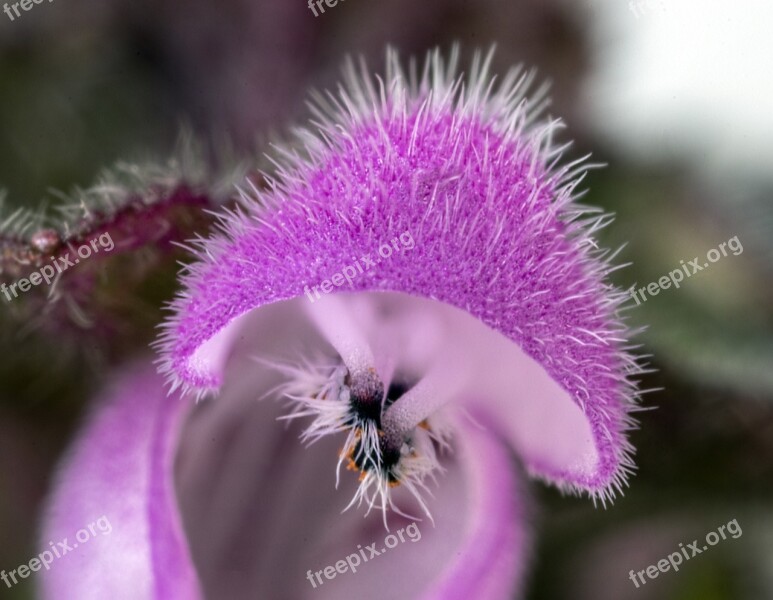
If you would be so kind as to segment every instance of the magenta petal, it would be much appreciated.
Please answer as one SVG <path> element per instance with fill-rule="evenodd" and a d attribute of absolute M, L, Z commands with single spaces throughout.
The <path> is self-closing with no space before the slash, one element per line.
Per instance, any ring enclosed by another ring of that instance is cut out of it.
<path fill-rule="evenodd" d="M 41 597 L 59 600 L 149 599 L 194 600 L 201 597 L 182 529 L 173 490 L 172 467 L 180 422 L 189 405 L 177 395 L 166 397 L 161 379 L 149 365 L 126 373 L 103 398 L 79 436 L 61 468 L 48 506 L 41 539 L 41 547 L 67 539 L 71 545 L 77 533 L 104 516 L 112 528 L 108 534 L 101 531 L 54 562 L 49 571 L 41 571 Z"/>
<path fill-rule="evenodd" d="M 517 74 L 510 73 L 497 89 L 484 66 L 477 65 L 463 81 L 434 54 L 418 82 L 403 74 L 395 57 L 390 57 L 383 87 L 368 74 L 350 74 L 348 88 L 318 110 L 319 131 L 302 133 L 308 157 L 288 157 L 273 188 L 245 200 L 243 210 L 226 218 L 221 235 L 200 243 L 199 261 L 191 267 L 160 342 L 163 368 L 173 385 L 200 391 L 219 388 L 233 340 L 239 335 L 244 315 L 272 304 L 304 296 L 304 286 L 315 286 L 356 265 L 389 243 L 400 249 L 338 287 L 327 282 L 334 292 L 392 291 L 435 300 L 462 309 L 509 340 L 534 361 L 561 392 L 560 401 L 574 404 L 591 431 L 596 461 L 580 457 L 560 466 L 530 461 L 529 470 L 569 491 L 584 490 L 604 502 L 621 490 L 632 467 L 632 448 L 626 439 L 637 394 L 634 377 L 642 370 L 629 352 L 631 334 L 617 312 L 626 296 L 604 280 L 612 267 L 607 252 L 595 250 L 594 232 L 605 224 L 606 217 L 575 202 L 583 168 L 577 165 L 555 166 L 561 150 L 553 145 L 554 123 L 535 123 L 535 103 L 526 101 Z M 497 419 L 516 419 L 509 407 L 521 400 L 517 395 L 493 399 Z M 400 247 L 401 233 L 413 243 Z M 493 367 L 508 370 L 503 361 Z"/>

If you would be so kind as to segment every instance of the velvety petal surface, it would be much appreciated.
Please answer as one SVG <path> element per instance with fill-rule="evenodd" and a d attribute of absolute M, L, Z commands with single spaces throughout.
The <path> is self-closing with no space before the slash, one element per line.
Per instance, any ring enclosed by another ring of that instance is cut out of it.
<path fill-rule="evenodd" d="M 101 397 L 59 470 L 52 496 L 49 500 L 41 535 L 40 549 L 58 548 L 63 556 L 54 560 L 49 569 L 40 571 L 40 596 L 53 600 L 135 600 L 139 599 L 194 600 L 200 597 L 198 584 L 183 535 L 173 487 L 172 469 L 181 419 L 191 405 L 177 394 L 167 397 L 162 380 L 149 363 L 129 370 Z M 89 527 L 103 518 L 111 527 Z M 64 540 L 72 549 L 65 552 L 60 544 Z"/>
<path fill-rule="evenodd" d="M 200 243 L 199 260 L 190 269 L 159 344 L 165 370 L 173 385 L 203 391 L 221 386 L 227 358 L 249 312 L 299 296 L 315 300 L 325 280 L 332 292 L 393 291 L 433 300 L 463 310 L 511 343 L 521 358 L 507 366 L 500 362 L 499 382 L 485 400 L 496 412 L 495 421 L 512 423 L 523 417 L 524 408 L 549 420 L 554 407 L 565 405 L 561 419 L 577 410 L 585 424 L 576 433 L 592 445 L 592 451 L 541 458 L 538 451 L 526 455 L 530 471 L 568 490 L 585 490 L 603 501 L 620 489 L 632 464 L 626 434 L 636 393 L 632 376 L 641 371 L 628 350 L 630 332 L 616 314 L 624 296 L 604 281 L 610 267 L 605 252 L 595 250 L 594 231 L 605 223 L 605 217 L 576 203 L 578 165 L 556 166 L 559 153 L 552 140 L 557 124 L 535 122 L 537 100 L 524 100 L 525 78 L 512 72 L 497 86 L 479 63 L 465 80 L 456 79 L 455 65 L 445 67 L 436 55 L 429 60 L 422 76 L 404 75 L 392 55 L 383 86 L 366 73 L 350 73 L 347 89 L 319 101 L 317 132 L 300 132 L 306 146 L 303 158 L 285 155 L 272 189 L 245 199 L 243 207 L 224 221 L 222 234 Z M 561 438 L 544 435 L 544 426 L 530 429 L 544 446 L 563 444 Z M 529 379 L 534 364 L 544 373 L 543 381 Z"/>

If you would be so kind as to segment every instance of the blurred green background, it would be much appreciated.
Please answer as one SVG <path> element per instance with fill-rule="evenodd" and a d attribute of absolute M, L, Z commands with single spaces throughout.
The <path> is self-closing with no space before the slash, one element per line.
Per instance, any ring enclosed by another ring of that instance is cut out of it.
<path fill-rule="evenodd" d="M 496 42 L 495 68 L 501 73 L 517 62 L 538 69 L 539 79 L 552 81 L 551 113 L 565 119 L 574 157 L 590 152 L 607 167 L 589 173 L 585 201 L 616 214 L 615 223 L 599 233 L 599 244 L 621 249 L 617 262 L 632 264 L 611 274 L 616 285 L 642 287 L 736 236 L 744 247 L 741 255 L 730 254 L 683 283 L 625 311 L 632 327 L 647 326 L 637 339 L 655 371 L 644 378 L 645 398 L 639 430 L 632 433 L 639 469 L 624 497 L 605 510 L 538 484 L 537 546 L 527 594 L 530 599 L 610 599 L 709 600 L 773 598 L 773 168 L 770 58 L 772 11 L 763 3 L 744 0 L 741 4 L 695 3 L 529 0 L 346 1 L 315 18 L 302 0 L 159 0 L 58 0 L 37 5 L 12 22 L 0 13 L 0 186 L 6 190 L 6 213 L 15 207 L 58 206 L 56 191 L 88 186 L 102 169 L 117 161 L 169 156 L 183 122 L 216 149 L 226 140 L 243 156 L 266 150 L 265 142 L 305 114 L 306 90 L 334 85 L 345 54 L 363 54 L 379 69 L 386 43 L 396 46 L 405 57 L 459 41 L 465 55 Z M 56 463 L 104 373 L 85 361 L 61 355 L 59 344 L 28 337 L 1 321 L 5 330 L 0 337 L 0 568 L 11 569 L 35 554 L 36 522 Z M 636 590 L 627 576 L 735 518 L 744 533 Z M 29 580 L 9 590 L 0 585 L 0 598 L 33 598 Z"/>

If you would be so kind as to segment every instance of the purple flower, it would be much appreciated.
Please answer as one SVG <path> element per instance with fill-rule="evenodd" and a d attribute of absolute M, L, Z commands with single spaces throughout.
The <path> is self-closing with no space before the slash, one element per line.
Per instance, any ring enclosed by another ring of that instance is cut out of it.
<path fill-rule="evenodd" d="M 497 86 L 488 74 L 488 60 L 476 60 L 467 79 L 456 76 L 456 53 L 447 67 L 435 53 L 422 69 L 404 74 L 391 53 L 383 82 L 351 67 L 345 90 L 317 99 L 316 132 L 300 131 L 303 150 L 286 150 L 269 190 L 245 194 L 240 209 L 224 219 L 222 233 L 198 244 L 199 261 L 189 267 L 158 346 L 173 393 L 165 400 L 157 376 L 129 373 L 83 434 L 60 482 L 46 531 L 49 538 L 65 535 L 92 511 L 108 514 L 122 543 L 130 548 L 147 598 L 193 598 L 198 581 L 209 597 L 352 597 L 357 593 L 393 598 L 510 598 L 519 590 L 527 555 L 524 499 L 513 462 L 515 452 L 531 475 L 605 503 L 621 490 L 633 466 L 626 432 L 637 393 L 631 377 L 642 370 L 628 351 L 629 332 L 616 313 L 625 296 L 604 281 L 610 261 L 590 237 L 608 218 L 575 202 L 584 161 L 558 166 L 562 148 L 552 143 L 557 123 L 538 121 L 542 97 L 524 98 L 531 78 L 513 70 Z M 393 533 L 416 521 L 424 539 L 392 548 L 357 570 L 328 577 L 324 568 L 385 538 L 382 521 Z M 58 577 L 68 578 L 67 589 L 118 591 L 120 574 L 93 571 L 102 554 L 47 575 L 52 590 Z M 77 571 L 89 573 L 91 587 L 80 586 Z M 190 392 L 207 399 L 193 409 Z"/>

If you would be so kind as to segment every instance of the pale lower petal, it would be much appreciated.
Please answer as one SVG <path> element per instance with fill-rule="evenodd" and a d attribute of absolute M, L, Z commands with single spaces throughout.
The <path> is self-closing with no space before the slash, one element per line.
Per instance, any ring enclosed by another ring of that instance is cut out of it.
<path fill-rule="evenodd" d="M 471 598 L 484 598 L 488 600 L 512 600 L 519 597 L 523 587 L 523 580 L 529 557 L 528 510 L 522 483 L 514 470 L 512 456 L 498 437 L 496 429 L 481 420 L 478 425 L 466 421 L 460 428 L 461 459 L 466 478 L 465 483 L 469 493 L 464 539 L 453 560 L 441 577 L 422 598 L 426 600 L 467 600 Z"/>
<path fill-rule="evenodd" d="M 176 396 L 167 397 L 162 382 L 150 364 L 129 371 L 101 398 L 58 474 L 54 492 L 48 504 L 40 544 L 41 552 L 64 540 L 79 545 L 51 563 L 50 570 L 41 570 L 40 589 L 42 598 L 56 600 L 194 600 L 199 597 L 198 586 L 182 534 L 173 491 L 171 467 L 180 420 L 189 406 Z M 111 528 L 98 529 L 81 544 L 75 540 L 76 533 L 89 527 L 104 516 Z"/>

